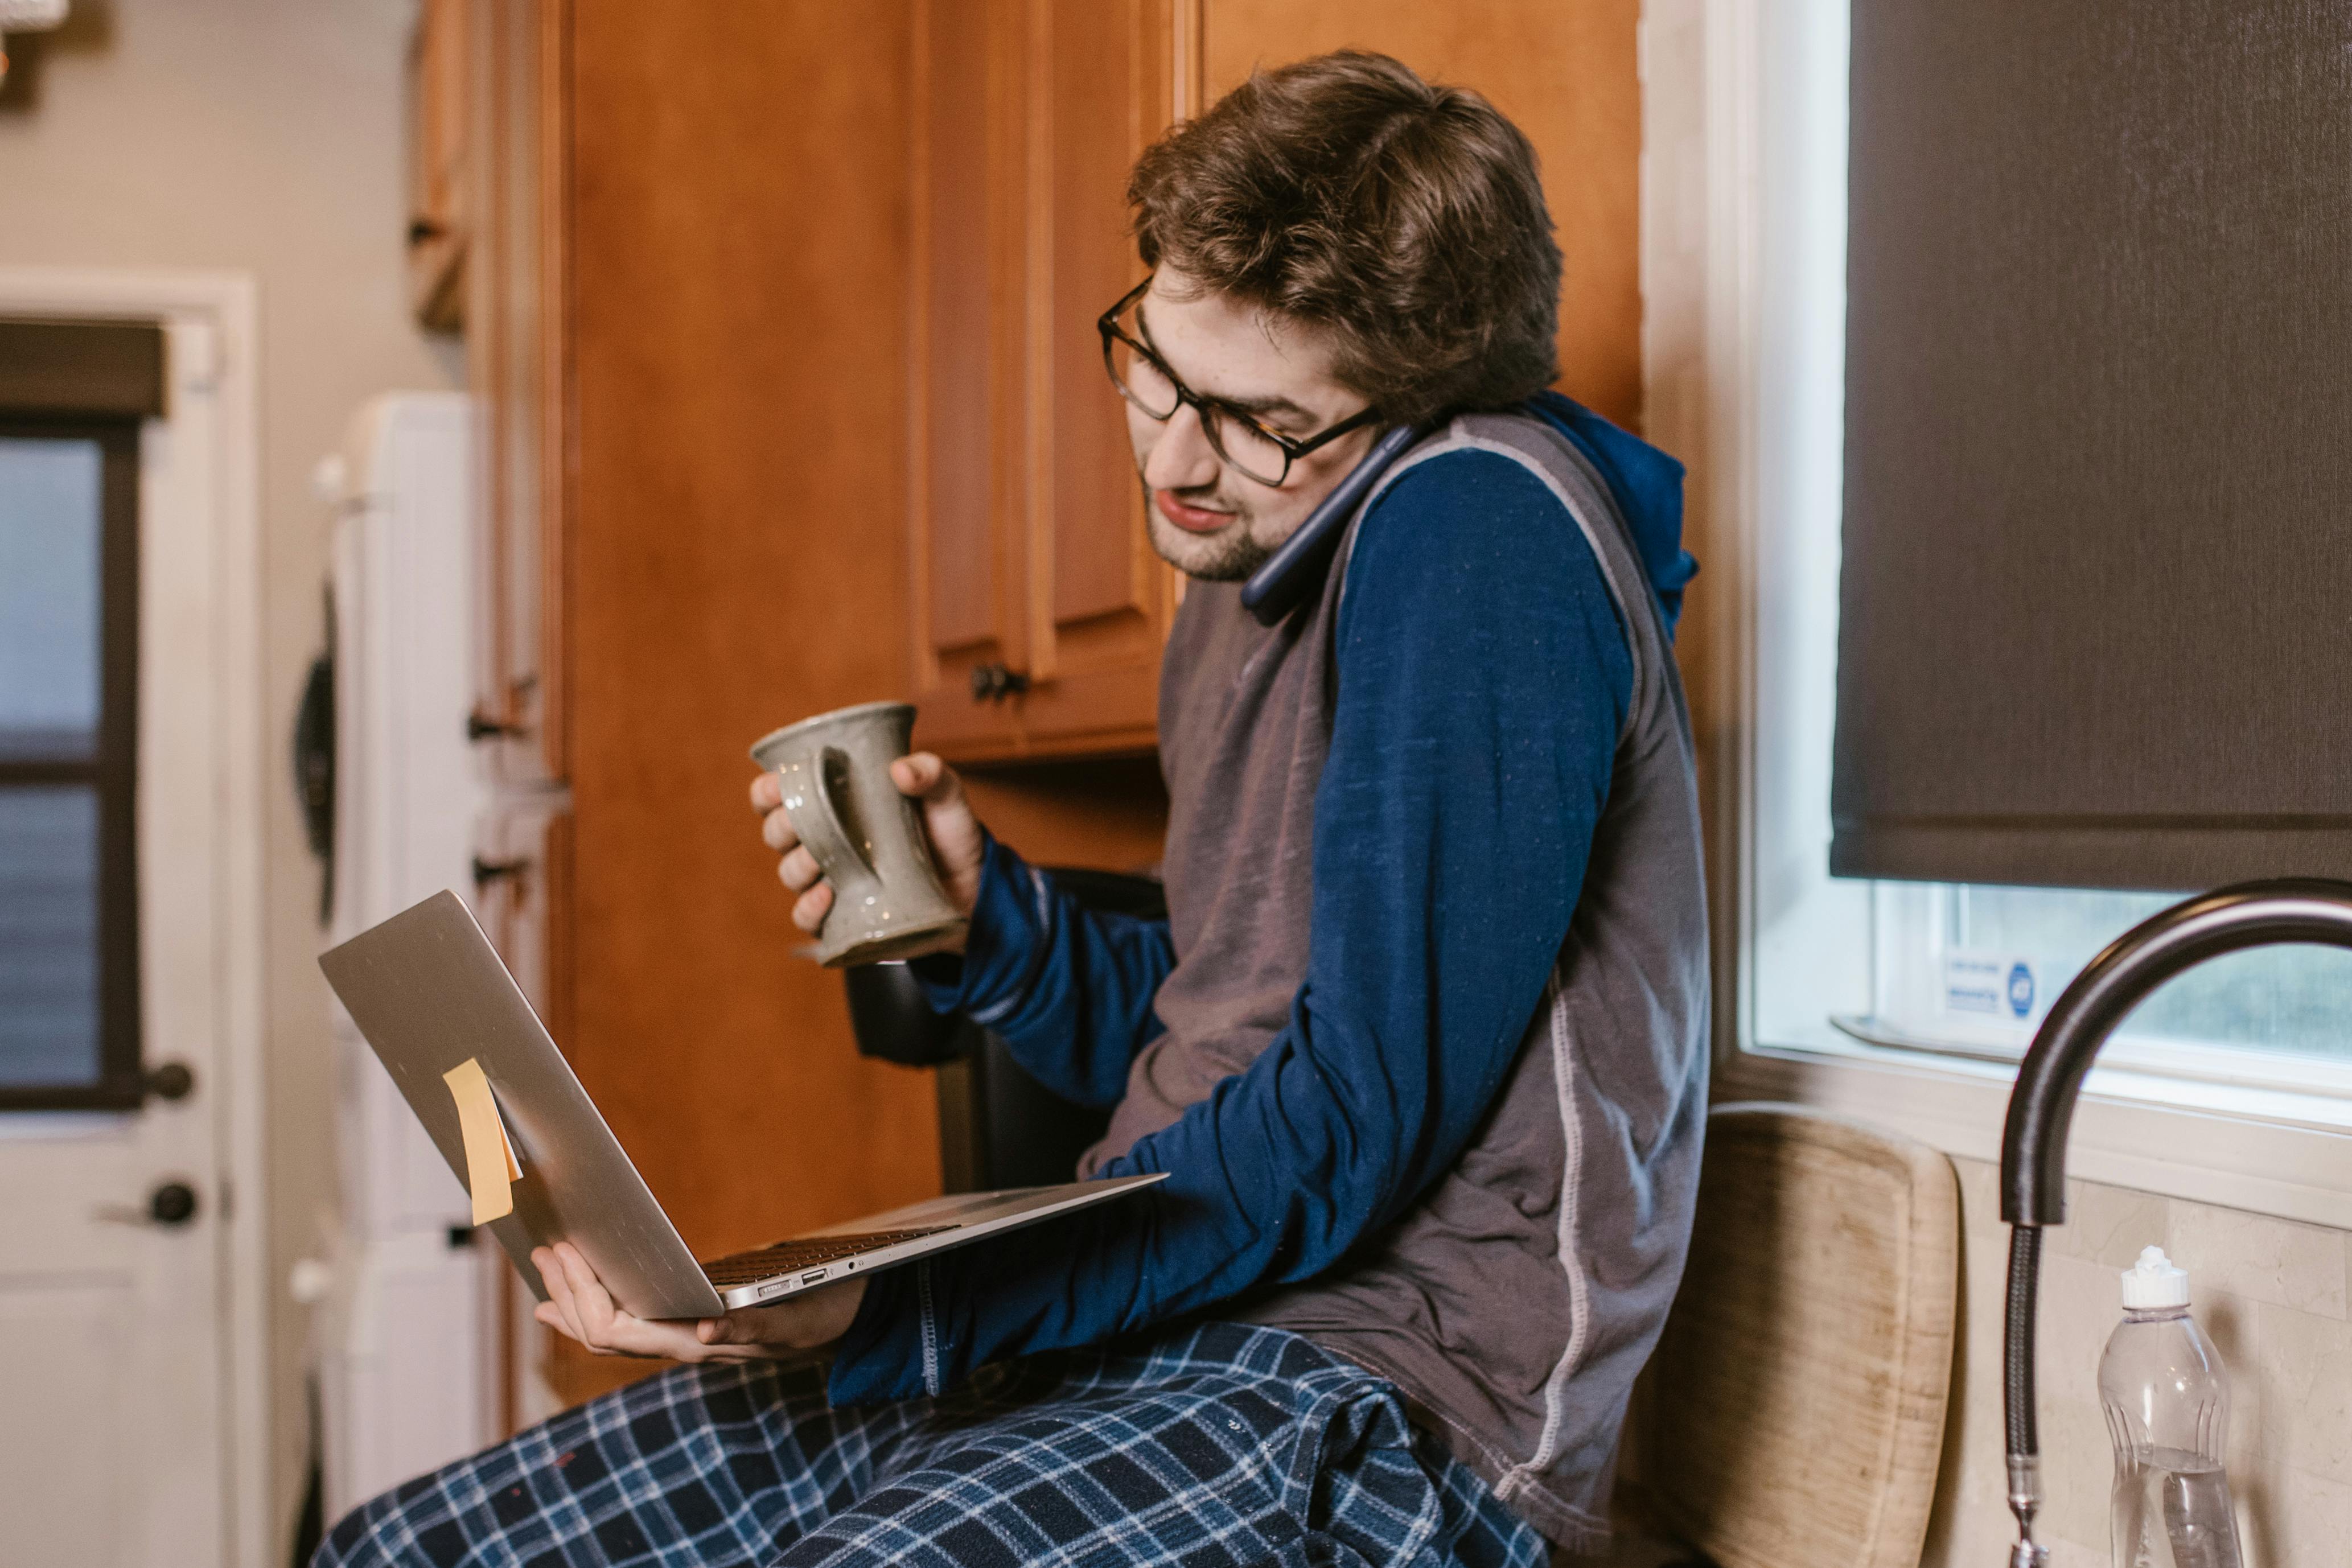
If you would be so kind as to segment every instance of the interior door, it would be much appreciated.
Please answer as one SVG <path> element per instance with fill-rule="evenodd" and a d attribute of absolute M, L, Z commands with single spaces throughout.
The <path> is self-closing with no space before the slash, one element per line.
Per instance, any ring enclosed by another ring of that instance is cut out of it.
<path fill-rule="evenodd" d="M 207 530 L 142 526 L 139 495 L 171 489 L 173 465 L 202 465 L 203 452 L 121 416 L 0 418 L 0 1561 L 69 1568 L 220 1564 L 225 1553 L 224 1207 L 215 1132 L 224 986 L 208 931 L 221 899 L 211 658 L 187 597 L 211 572 Z M 138 789 L 140 778 L 185 786 Z"/>

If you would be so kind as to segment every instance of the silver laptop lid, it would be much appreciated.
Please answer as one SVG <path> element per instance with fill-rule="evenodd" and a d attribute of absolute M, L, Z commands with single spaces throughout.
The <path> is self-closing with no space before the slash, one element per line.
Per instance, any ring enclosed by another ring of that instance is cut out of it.
<path fill-rule="evenodd" d="M 471 1058 L 480 1062 L 511 1136 L 523 1176 L 513 1186 L 514 1212 L 488 1226 L 533 1291 L 547 1299 L 528 1255 L 534 1246 L 572 1239 L 625 1311 L 646 1319 L 722 1315 L 721 1300 L 604 1120 L 462 900 L 446 889 L 321 956 L 320 967 L 463 1186 L 467 1169 L 457 1110 L 443 1074 Z"/>

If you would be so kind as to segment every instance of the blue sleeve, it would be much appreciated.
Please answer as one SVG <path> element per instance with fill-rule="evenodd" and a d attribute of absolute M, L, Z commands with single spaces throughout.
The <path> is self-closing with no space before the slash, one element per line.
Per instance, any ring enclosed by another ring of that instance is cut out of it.
<path fill-rule="evenodd" d="M 1285 1029 L 1250 1066 L 1101 1173 L 1171 1173 L 1149 1191 L 877 1277 L 835 1359 L 831 1388 L 836 1402 L 935 1393 L 1000 1357 L 1094 1341 L 1272 1283 L 1312 1277 L 1422 1193 L 1464 1150 L 1510 1069 L 1570 925 L 1632 691 L 1631 653 L 1598 563 L 1570 515 L 1538 478 L 1507 456 L 1465 450 L 1423 462 L 1393 485 L 1360 528 L 1337 631 L 1339 682 L 1332 747 L 1317 793 L 1309 967 Z"/>
<path fill-rule="evenodd" d="M 1131 1058 L 1163 1028 L 1151 1009 L 1152 998 L 1174 962 L 1167 923 L 1086 910 L 1048 874 L 1030 866 L 991 835 L 986 840 L 981 886 L 961 956 L 917 959 L 912 966 L 936 1011 L 959 1009 L 1003 1038 L 1015 1060 L 1047 1089 L 1077 1103 L 1108 1107 L 1121 1098 Z"/>

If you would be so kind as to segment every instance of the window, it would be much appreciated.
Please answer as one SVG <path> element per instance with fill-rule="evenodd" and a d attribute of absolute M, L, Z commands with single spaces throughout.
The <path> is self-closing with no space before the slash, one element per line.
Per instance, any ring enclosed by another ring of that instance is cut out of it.
<path fill-rule="evenodd" d="M 2178 894 L 1832 877 L 1832 763 L 1838 716 L 1848 309 L 1848 16 L 1843 5 L 1764 8 L 1757 27 L 1752 277 L 1755 284 L 1753 648 L 1743 1048 L 1829 1061 L 1948 1061 L 1955 1070 L 2007 1071 L 2065 984 L 2106 943 Z M 2146 1003 L 2103 1058 L 2105 1092 L 2200 1110 L 2268 1116 L 2293 1099 L 2293 1120 L 2352 1126 L 2352 954 L 2320 948 L 2273 948 L 2235 956 L 2192 971 Z"/>
<path fill-rule="evenodd" d="M 0 323 L 11 372 L 0 378 L 0 1109 L 115 1108 L 138 1104 L 142 1087 L 135 807 L 140 410 L 160 407 L 160 333 L 151 328 Z"/>

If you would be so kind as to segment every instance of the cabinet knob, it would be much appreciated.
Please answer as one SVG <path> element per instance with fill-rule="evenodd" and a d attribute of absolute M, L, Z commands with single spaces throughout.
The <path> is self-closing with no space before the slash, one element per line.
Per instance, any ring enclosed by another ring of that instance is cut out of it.
<path fill-rule="evenodd" d="M 1026 674 L 1013 670 L 1001 662 L 976 665 L 971 674 L 971 689 L 974 701 L 1000 701 L 1008 696 L 1020 695 L 1030 688 L 1030 678 Z"/>
<path fill-rule="evenodd" d="M 529 868 L 530 862 L 527 859 L 491 862 L 478 854 L 473 860 L 472 868 L 473 880 L 478 890 L 497 881 L 519 877 Z"/>
<path fill-rule="evenodd" d="M 490 738 L 522 735 L 525 731 L 521 726 L 508 723 L 490 717 L 478 708 L 468 714 L 466 724 L 467 740 L 477 742 Z"/>

